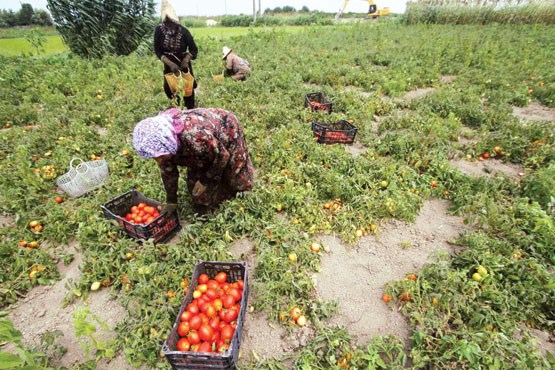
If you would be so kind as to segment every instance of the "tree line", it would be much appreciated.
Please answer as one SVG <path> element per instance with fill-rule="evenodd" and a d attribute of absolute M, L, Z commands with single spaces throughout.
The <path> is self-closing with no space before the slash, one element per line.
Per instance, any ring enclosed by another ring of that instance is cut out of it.
<path fill-rule="evenodd" d="M 31 4 L 23 3 L 19 11 L 15 12 L 12 10 L 0 10 L 0 27 L 5 28 L 23 26 L 30 26 L 34 25 L 41 26 L 52 26 L 53 24 L 51 16 L 46 10 L 38 9 L 34 10 Z"/>

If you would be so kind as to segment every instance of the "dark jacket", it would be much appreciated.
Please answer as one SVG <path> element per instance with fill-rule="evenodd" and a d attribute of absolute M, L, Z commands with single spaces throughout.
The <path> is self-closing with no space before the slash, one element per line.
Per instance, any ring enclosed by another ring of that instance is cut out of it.
<path fill-rule="evenodd" d="M 164 46 L 164 34 L 162 28 L 162 23 L 155 28 L 154 39 L 154 50 L 159 60 L 165 54 L 170 60 L 179 65 L 180 65 L 187 52 L 192 55 L 192 60 L 197 59 L 198 49 L 191 34 L 187 28 L 180 26 L 181 38 L 179 45 L 176 49 L 169 49 Z M 164 64 L 164 73 L 168 73 L 171 71 L 169 67 Z"/>

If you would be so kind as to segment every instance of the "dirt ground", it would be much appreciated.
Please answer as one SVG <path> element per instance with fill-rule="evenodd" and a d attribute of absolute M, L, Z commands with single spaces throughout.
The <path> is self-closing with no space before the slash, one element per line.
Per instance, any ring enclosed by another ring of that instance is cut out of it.
<path fill-rule="evenodd" d="M 394 334 L 408 343 L 409 331 L 408 323 L 395 307 L 390 307 L 381 301 L 382 289 L 387 282 L 404 278 L 409 273 L 416 273 L 438 252 L 451 252 L 449 241 L 466 229 L 461 218 L 448 215 L 448 203 L 440 200 L 432 200 L 424 204 L 415 222 L 411 224 L 393 220 L 378 225 L 378 234 L 362 238 L 353 246 L 347 246 L 334 236 L 323 235 L 318 238 L 326 250 L 322 256 L 320 271 L 314 275 L 317 298 L 339 302 L 339 313 L 327 324 L 331 327 L 344 326 L 357 345 L 363 345 L 373 337 Z M 308 341 L 313 333 L 310 323 L 302 329 L 295 329 L 290 333 L 276 323 L 268 321 L 266 313 L 249 314 L 244 326 L 241 350 L 243 356 L 256 356 L 260 358 L 279 358 L 289 355 Z M 358 284 L 352 284 L 352 277 L 357 276 Z"/>
<path fill-rule="evenodd" d="M 537 102 L 531 102 L 528 106 L 524 107 L 513 107 L 513 114 L 519 118 L 527 120 L 539 120 L 555 122 L 555 108 L 549 108 L 544 106 Z"/>
<path fill-rule="evenodd" d="M 77 364 L 86 361 L 85 356 L 75 335 L 75 330 L 73 326 L 73 313 L 79 306 L 87 306 L 98 317 L 108 325 L 110 329 L 114 329 L 121 318 L 125 316 L 126 310 L 116 301 L 111 298 L 108 290 L 100 290 L 91 294 L 85 302 L 78 301 L 63 308 L 63 300 L 69 292 L 66 287 L 66 283 L 80 279 L 80 267 L 82 260 L 77 244 L 73 242 L 65 248 L 64 252 L 75 255 L 73 261 L 67 266 L 60 262 L 57 266 L 63 279 L 50 286 L 40 286 L 33 289 L 22 299 L 15 304 L 9 307 L 10 313 L 8 317 L 13 321 L 14 325 L 23 335 L 23 342 L 27 345 L 38 345 L 43 334 L 57 330 L 62 334 L 56 341 L 57 345 L 63 347 L 66 352 L 51 365 L 58 367 L 65 367 L 70 369 Z M 115 337 L 115 332 L 100 333 L 100 338 L 109 339 Z M 105 368 L 122 370 L 133 369 L 130 365 L 123 367 L 118 366 Z M 118 363 L 126 363 L 122 355 L 120 359 L 113 359 Z"/>
<path fill-rule="evenodd" d="M 500 160 L 494 159 L 490 159 L 482 161 L 471 161 L 464 159 L 459 159 L 450 161 L 451 164 L 462 172 L 470 176 L 477 177 L 482 176 L 491 177 L 500 176 L 505 176 L 515 180 L 525 175 L 525 168 L 521 165 L 510 163 L 505 163 Z"/>

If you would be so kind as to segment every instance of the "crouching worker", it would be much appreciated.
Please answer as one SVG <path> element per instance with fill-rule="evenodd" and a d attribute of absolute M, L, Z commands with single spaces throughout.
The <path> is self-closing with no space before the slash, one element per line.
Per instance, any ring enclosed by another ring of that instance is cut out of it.
<path fill-rule="evenodd" d="M 234 80 L 244 80 L 250 75 L 251 71 L 250 67 L 249 62 L 235 54 L 231 49 L 226 46 L 224 46 L 222 50 L 223 60 L 225 60 L 226 74 L 230 76 Z"/>
<path fill-rule="evenodd" d="M 201 215 L 216 207 L 225 200 L 235 197 L 237 193 L 251 190 L 253 185 L 253 166 L 247 148 L 242 128 L 234 115 L 226 110 L 213 108 L 201 108 L 183 111 L 173 108 L 162 112 L 156 116 L 144 119 L 135 126 L 133 133 L 133 146 L 142 158 L 153 158 L 158 164 L 167 196 L 167 203 L 177 203 L 179 167 L 187 167 L 187 187 L 192 199 L 194 211 Z"/>

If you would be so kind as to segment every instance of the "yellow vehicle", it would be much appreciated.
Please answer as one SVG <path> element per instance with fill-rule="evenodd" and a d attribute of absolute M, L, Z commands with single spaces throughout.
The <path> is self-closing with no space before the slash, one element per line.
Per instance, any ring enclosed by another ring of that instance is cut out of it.
<path fill-rule="evenodd" d="M 367 16 L 367 18 L 371 19 L 375 19 L 381 17 L 381 16 L 385 16 L 390 14 L 389 8 L 384 8 L 378 9 L 377 5 L 375 4 L 374 0 L 363 0 L 368 2 L 369 4 L 369 8 Z M 338 20 L 340 18 L 348 4 L 349 4 L 350 0 L 344 0 L 343 4 L 341 8 L 338 12 L 335 17 L 335 20 Z"/>

